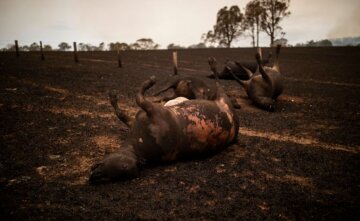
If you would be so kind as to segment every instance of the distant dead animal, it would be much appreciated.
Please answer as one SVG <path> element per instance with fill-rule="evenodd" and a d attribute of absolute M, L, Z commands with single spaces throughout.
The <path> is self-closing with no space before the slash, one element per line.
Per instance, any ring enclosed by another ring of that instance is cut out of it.
<path fill-rule="evenodd" d="M 153 96 L 157 96 L 164 92 L 169 90 L 173 88 L 174 94 L 168 97 L 165 97 L 161 100 L 166 101 L 174 99 L 178 97 L 184 97 L 188 99 L 198 99 L 213 100 L 217 92 L 216 85 L 207 83 L 203 80 L 197 77 L 182 76 L 174 75 L 169 77 L 169 78 L 162 82 L 160 89 L 153 93 Z M 236 101 L 235 99 L 231 99 L 234 108 L 239 109 L 240 105 Z"/>
<path fill-rule="evenodd" d="M 256 72 L 258 67 L 258 63 L 257 62 L 235 61 L 227 60 L 224 65 L 223 71 L 218 74 L 218 75 L 220 79 L 233 80 L 235 80 L 230 72 L 230 71 L 238 77 L 239 79 L 244 80 L 248 80 L 250 77 L 248 73 L 245 69 L 246 68 L 250 70 L 250 71 L 254 73 Z M 269 63 L 272 56 L 272 54 L 270 51 L 267 58 L 261 60 L 262 64 L 265 65 Z M 214 78 L 214 74 L 213 73 L 207 76 L 209 78 Z"/>
<path fill-rule="evenodd" d="M 123 147 L 115 153 L 111 154 L 101 161 L 94 164 L 91 170 L 90 183 L 96 183 L 104 181 L 128 179 L 139 175 L 139 165 L 146 163 L 172 162 L 181 159 L 217 152 L 225 148 L 236 141 L 239 128 L 239 121 L 236 113 L 231 104 L 229 99 L 220 85 L 216 81 L 216 92 L 213 100 L 203 100 L 205 99 L 194 100 L 180 99 L 174 103 L 166 106 L 156 103 L 150 102 L 144 95 L 145 91 L 150 88 L 155 84 L 155 79 L 151 78 L 143 83 L 140 92 L 137 94 L 136 101 L 142 110 L 137 113 L 135 119 L 128 116 L 121 110 L 117 103 L 117 97 L 111 94 L 110 99 L 118 118 L 131 128 L 128 137 Z"/>
<path fill-rule="evenodd" d="M 234 74 L 230 68 L 227 69 L 233 77 L 245 90 L 248 96 L 253 102 L 256 106 L 262 109 L 270 111 L 274 111 L 275 107 L 275 101 L 280 94 L 282 93 L 283 89 L 283 84 L 279 66 L 279 55 L 281 46 L 278 44 L 276 51 L 276 55 L 273 67 L 264 67 L 262 62 L 261 55 L 261 50 L 260 48 L 256 54 L 256 58 L 258 65 L 258 70 L 254 73 L 246 67 L 242 66 L 242 67 L 247 73 L 250 78 L 247 80 L 241 80 Z M 212 66 L 213 73 L 217 72 L 216 67 Z"/>
<path fill-rule="evenodd" d="M 206 83 L 201 79 L 197 77 L 181 76 L 178 74 L 177 59 L 177 52 L 173 52 L 174 74 L 160 83 L 161 88 L 154 92 L 152 96 L 157 96 L 166 91 L 170 89 L 174 89 L 174 95 L 167 97 L 165 97 L 161 100 L 166 101 L 174 99 L 178 97 L 184 97 L 188 99 L 199 99 L 212 100 L 215 95 L 217 90 L 215 85 Z"/>
<path fill-rule="evenodd" d="M 166 91 L 173 89 L 174 93 L 172 96 L 163 98 L 164 101 L 175 99 L 177 97 L 184 97 L 188 99 L 202 99 L 209 100 L 213 99 L 216 93 L 216 87 L 214 83 L 214 85 L 205 83 L 204 81 L 196 77 L 189 77 L 185 76 L 173 75 L 161 83 L 161 88 L 154 92 L 152 96 L 157 96 Z"/>

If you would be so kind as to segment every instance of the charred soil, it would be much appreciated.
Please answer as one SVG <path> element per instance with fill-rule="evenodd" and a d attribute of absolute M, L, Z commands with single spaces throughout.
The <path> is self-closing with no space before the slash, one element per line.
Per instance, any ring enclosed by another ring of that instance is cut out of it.
<path fill-rule="evenodd" d="M 84 52 L 79 54 L 80 63 L 74 63 L 72 53 L 50 52 L 45 54 L 46 60 L 41 62 L 39 53 L 22 53 L 18 59 L 11 53 L 0 53 L 0 220 L 100 220 L 151 220 L 222 220 L 226 219 L 239 220 L 354 220 L 359 217 L 360 205 L 359 197 L 360 105 L 360 48 L 342 48 L 284 48 L 280 55 L 280 67 L 284 77 L 285 91 L 278 99 L 275 112 L 271 113 L 257 109 L 246 97 L 244 90 L 235 81 L 221 81 L 229 96 L 238 100 L 242 108 L 237 110 L 240 120 L 240 131 L 237 142 L 214 156 L 145 168 L 137 179 L 92 186 L 87 183 L 91 165 L 105 155 L 120 148 L 127 135 L 126 127 L 116 118 L 107 96 L 109 90 L 118 90 L 120 98 L 120 105 L 134 115 L 138 109 L 134 99 L 142 82 L 154 74 L 159 81 L 172 74 L 171 51 L 127 51 L 122 53 L 123 68 L 117 68 L 116 53 L 108 52 Z M 211 73 L 207 64 L 207 56 L 217 57 L 219 70 L 224 60 L 253 61 L 255 51 L 251 49 L 205 49 L 179 51 L 179 74 L 203 77 Z"/>

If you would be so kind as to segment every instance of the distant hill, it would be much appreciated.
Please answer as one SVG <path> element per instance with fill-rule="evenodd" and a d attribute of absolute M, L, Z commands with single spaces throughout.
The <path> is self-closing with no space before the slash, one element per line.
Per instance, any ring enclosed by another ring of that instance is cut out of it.
<path fill-rule="evenodd" d="M 332 42 L 333 46 L 356 46 L 360 45 L 360 36 L 358 37 L 348 37 L 344 38 L 328 39 Z"/>

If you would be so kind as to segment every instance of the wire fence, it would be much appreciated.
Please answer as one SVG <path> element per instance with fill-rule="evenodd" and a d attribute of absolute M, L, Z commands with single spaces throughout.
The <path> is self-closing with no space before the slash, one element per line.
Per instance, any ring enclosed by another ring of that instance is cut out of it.
<path fill-rule="evenodd" d="M 77 46 L 78 46 L 77 42 L 73 42 L 73 46 L 70 45 L 66 43 L 66 45 L 62 46 L 61 45 L 62 43 L 59 44 L 59 47 L 66 50 L 62 50 L 60 51 L 72 50 L 74 54 L 74 62 L 78 63 L 80 60 L 78 53 Z M 11 51 L 15 52 L 16 57 L 20 57 L 21 53 L 25 52 L 26 53 L 28 51 L 22 51 L 18 40 L 15 40 L 13 44 L 8 44 L 12 46 L 9 47 L 7 51 Z M 177 51 L 173 51 L 172 55 L 173 69 L 175 75 L 177 75 L 178 71 L 178 56 Z M 36 51 L 40 53 L 40 57 L 43 62 L 45 59 L 44 47 L 46 47 L 46 42 L 44 45 L 42 41 L 39 41 L 38 49 L 34 51 Z M 117 63 L 119 68 L 123 67 L 121 54 L 120 52 L 120 48 L 116 46 L 117 52 Z M 36 43 L 31 43 L 34 44 Z"/>

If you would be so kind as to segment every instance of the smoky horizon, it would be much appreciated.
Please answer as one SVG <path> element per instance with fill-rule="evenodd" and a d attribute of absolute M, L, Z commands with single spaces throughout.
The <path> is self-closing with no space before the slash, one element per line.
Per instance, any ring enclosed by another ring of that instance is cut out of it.
<path fill-rule="evenodd" d="M 129 1 L 125 0 L 87 1 L 54 0 L 50 1 L 42 0 L 27 1 L 13 0 L 1 0 L 0 5 L 0 27 L 2 31 L 0 38 L 0 47 L 4 47 L 8 44 L 13 44 L 16 39 L 21 44 L 28 44 L 41 41 L 55 47 L 61 42 L 67 42 L 71 45 L 73 41 L 97 45 L 101 43 L 120 42 L 133 43 L 142 38 L 150 38 L 156 43 L 160 45 L 159 49 L 165 49 L 170 43 L 186 47 L 202 42 L 201 36 L 213 27 L 216 21 L 216 14 L 222 7 L 236 5 L 244 12 L 244 8 L 249 1 L 240 0 L 228 0 L 222 1 L 210 0 L 205 2 L 200 0 L 190 1 L 182 1 L 178 0 L 170 1 L 163 0 L 145 1 L 135 0 Z M 313 40 L 331 39 L 347 37 L 360 37 L 360 16 L 358 12 L 360 8 L 360 2 L 355 0 L 333 1 L 321 0 L 317 1 L 303 0 L 291 0 L 289 10 L 292 14 L 281 22 L 288 43 L 293 45 Z M 231 47 L 251 47 L 251 39 L 244 34 L 233 43 Z M 269 46 L 269 39 L 265 33 L 260 33 L 260 46 Z"/>

